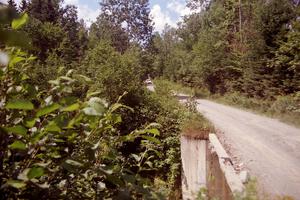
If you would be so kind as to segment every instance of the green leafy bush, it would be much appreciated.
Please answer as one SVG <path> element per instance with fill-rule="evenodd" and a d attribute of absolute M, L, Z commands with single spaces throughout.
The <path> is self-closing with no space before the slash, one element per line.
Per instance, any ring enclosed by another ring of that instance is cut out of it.
<path fill-rule="evenodd" d="M 89 78 L 79 74 L 74 74 L 72 69 L 64 75 L 45 83 L 47 89 L 41 90 L 31 83 L 31 62 L 35 57 L 28 57 L 26 53 L 18 49 L 7 47 L 5 51 L 9 53 L 10 60 L 8 65 L 1 66 L 0 73 L 1 84 L 0 99 L 0 109 L 1 113 L 0 122 L 0 199 L 35 199 L 39 198 L 46 199 L 64 199 L 127 198 L 133 197 L 147 199 L 159 199 L 163 197 L 154 192 L 152 186 L 153 175 L 147 172 L 155 171 L 154 164 L 162 155 L 155 149 L 160 147 L 161 143 L 158 139 L 160 133 L 156 128 L 158 124 L 151 124 L 141 129 L 136 129 L 127 134 L 122 133 L 118 126 L 123 120 L 120 113 L 124 110 L 134 111 L 130 108 L 121 104 L 121 98 L 115 103 L 107 104 L 103 99 L 96 97 L 96 93 L 86 93 L 82 99 L 75 96 L 73 90 L 75 84 L 85 84 Z M 140 141 L 136 145 L 137 152 L 128 151 L 124 155 L 120 149 L 125 147 L 127 142 Z"/>
<path fill-rule="evenodd" d="M 140 93 L 141 85 L 139 70 L 138 60 L 134 53 L 128 52 L 122 55 L 114 50 L 110 43 L 104 41 L 100 41 L 94 48 L 88 51 L 85 59 L 79 71 L 92 78 L 95 83 L 92 88 L 95 91 L 100 91 L 101 95 L 105 98 L 110 102 L 115 102 L 118 98 L 121 95 L 125 92 L 129 93 L 129 97 L 133 96 L 136 94 Z"/>
<path fill-rule="evenodd" d="M 122 135 L 116 126 L 123 120 L 116 112 L 121 109 L 131 109 L 117 102 L 109 107 L 103 100 L 96 97 L 87 97 L 84 101 L 72 96 L 72 85 L 77 81 L 71 77 L 71 73 L 50 82 L 50 90 L 40 91 L 28 83 L 27 63 L 33 58 L 27 58 L 24 52 L 12 50 L 10 63 L 8 67 L 2 69 L 1 120 L 1 198 L 50 198 L 87 198 L 120 196 L 140 196 L 144 198 L 154 197 L 150 187 L 151 182 L 143 177 L 143 171 L 152 170 L 152 162 L 160 155 L 152 147 L 161 145 L 158 139 L 159 132 L 151 125 L 140 131 L 136 130 L 126 135 Z M 139 147 L 140 151 L 126 157 L 117 150 L 126 143 L 137 139 L 141 140 Z"/>

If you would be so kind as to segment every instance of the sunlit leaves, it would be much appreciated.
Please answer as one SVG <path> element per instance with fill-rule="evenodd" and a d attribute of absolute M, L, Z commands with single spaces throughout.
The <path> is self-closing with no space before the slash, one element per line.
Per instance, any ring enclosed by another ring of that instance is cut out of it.
<path fill-rule="evenodd" d="M 145 135 L 141 137 L 149 141 L 157 144 L 161 144 L 160 140 L 158 140 L 158 139 L 154 137 L 146 136 Z"/>
<path fill-rule="evenodd" d="M 67 159 L 62 165 L 65 169 L 71 172 L 74 172 L 78 170 L 82 167 L 83 167 L 83 164 L 77 161 L 69 159 Z"/>
<path fill-rule="evenodd" d="M 9 144 L 10 149 L 17 150 L 26 150 L 27 146 L 26 148 L 26 144 L 21 141 L 17 140 L 14 142 L 10 145 Z"/>
<path fill-rule="evenodd" d="M 12 127 L 6 128 L 4 129 L 8 132 L 9 132 L 13 133 L 17 135 L 26 136 L 27 130 L 27 129 L 20 125 Z"/>
<path fill-rule="evenodd" d="M 15 100 L 10 100 L 6 105 L 5 107 L 8 109 L 24 110 L 33 110 L 34 108 L 34 106 L 30 101 L 26 100 L 21 100 L 13 99 Z"/>
<path fill-rule="evenodd" d="M 37 112 L 36 116 L 39 117 L 49 114 L 57 110 L 61 107 L 59 104 L 55 103 L 54 104 L 47 106 L 41 109 Z"/>
<path fill-rule="evenodd" d="M 104 104 L 103 100 L 100 100 L 102 99 L 96 97 L 92 97 L 87 103 L 88 106 L 87 107 L 83 109 L 83 111 L 86 115 L 95 116 L 102 116 L 104 112 L 106 109 L 105 105 Z"/>
<path fill-rule="evenodd" d="M 39 178 L 44 175 L 44 169 L 41 167 L 34 167 L 30 169 L 27 175 L 28 178 L 30 179 Z"/>
<path fill-rule="evenodd" d="M 35 125 L 36 121 L 36 119 L 34 118 L 32 119 L 28 119 L 25 121 L 25 125 L 27 128 L 31 128 Z"/>
<path fill-rule="evenodd" d="M 12 22 L 12 28 L 15 29 L 19 29 L 23 26 L 25 25 L 29 18 L 27 13 L 24 13 L 20 18 L 16 19 L 15 18 Z"/>
<path fill-rule="evenodd" d="M 17 189 L 20 189 L 26 187 L 26 183 L 24 181 L 14 180 L 9 180 L 8 182 L 7 180 L 7 185 L 11 186 Z"/>
<path fill-rule="evenodd" d="M 65 112 L 70 112 L 78 110 L 80 108 L 80 104 L 79 103 L 75 103 L 75 104 L 70 105 L 64 108 L 62 108 L 62 111 Z"/>
<path fill-rule="evenodd" d="M 45 128 L 46 131 L 53 132 L 61 132 L 61 129 L 55 121 L 53 121 L 49 122 L 49 123 Z"/>
<path fill-rule="evenodd" d="M 11 67 L 17 64 L 18 63 L 19 63 L 25 60 L 25 58 L 20 56 L 15 56 L 11 58 L 9 62 L 9 66 Z"/>

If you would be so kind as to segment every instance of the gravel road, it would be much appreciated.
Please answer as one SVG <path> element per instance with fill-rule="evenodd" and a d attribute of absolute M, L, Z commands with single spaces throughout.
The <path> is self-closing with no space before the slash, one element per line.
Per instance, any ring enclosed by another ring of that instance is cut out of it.
<path fill-rule="evenodd" d="M 229 146 L 230 154 L 236 157 L 244 166 L 252 176 L 256 177 L 260 188 L 260 193 L 269 195 L 273 198 L 278 195 L 285 195 L 293 197 L 296 200 L 300 200 L 300 129 L 290 126 L 279 121 L 227 106 L 219 104 L 206 100 L 197 100 L 198 104 L 196 109 L 212 122 L 217 129 L 223 132 L 221 140 L 224 140 Z"/>

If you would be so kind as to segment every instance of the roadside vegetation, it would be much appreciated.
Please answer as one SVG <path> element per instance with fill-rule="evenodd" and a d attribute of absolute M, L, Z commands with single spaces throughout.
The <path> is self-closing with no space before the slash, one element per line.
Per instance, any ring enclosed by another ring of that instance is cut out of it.
<path fill-rule="evenodd" d="M 280 1 L 276 0 L 266 1 L 262 0 L 248 1 L 237 1 L 233 0 L 223 1 L 203 1 L 189 0 L 188 5 L 195 13 L 184 17 L 178 28 L 166 26 L 162 34 L 154 36 L 153 41 L 154 60 L 152 74 L 175 83 L 172 87 L 176 90 L 184 93 L 191 94 L 199 98 L 211 98 L 227 104 L 238 106 L 268 115 L 299 126 L 299 119 L 300 103 L 299 99 L 300 83 L 300 70 L 299 66 L 300 40 L 299 2 L 291 0 Z M 201 12 L 196 12 L 200 7 L 204 7 Z"/>
<path fill-rule="evenodd" d="M 300 127 L 300 98 L 299 93 L 283 96 L 277 96 L 275 100 L 266 100 L 254 98 L 247 97 L 242 94 L 238 93 L 232 93 L 221 96 L 219 95 L 215 95 L 209 98 L 215 101 L 226 104 L 249 110 L 256 113 L 263 114 L 270 117 L 278 119 L 286 123 Z"/>
<path fill-rule="evenodd" d="M 278 96 L 274 99 L 264 99 L 249 97 L 242 93 L 236 92 L 222 94 L 212 94 L 204 88 L 194 88 L 182 85 L 184 84 L 174 82 L 164 79 L 164 85 L 168 85 L 171 91 L 184 94 L 191 96 L 191 98 L 196 99 L 198 98 L 207 99 L 228 105 L 248 110 L 252 112 L 265 115 L 274 118 L 278 119 L 283 122 L 300 127 L 300 98 L 299 91 L 293 94 L 282 96 Z"/>
<path fill-rule="evenodd" d="M 18 9 L 12 0 L 7 8 L 1 4 L 0 27 L 1 42 L 0 99 L 0 199 L 111 199 L 179 199 L 181 195 L 180 184 L 181 186 L 180 135 L 184 125 L 194 113 L 179 104 L 177 100 L 166 91 L 163 84 L 156 84 L 157 94 L 147 90 L 143 82 L 148 73 L 145 64 L 145 47 L 152 33 L 152 24 L 143 16 L 126 16 L 127 23 L 135 27 L 135 20 L 139 17 L 146 21 L 139 27 L 146 32 L 131 32 L 122 29 L 116 20 L 102 14 L 92 26 L 89 35 L 83 23 L 78 21 L 76 8 L 72 6 L 63 7 L 60 1 L 23 1 Z M 141 4 L 141 9 L 145 9 L 143 14 L 149 14 L 148 3 Z M 118 10 L 113 17 L 124 18 Z M 111 2 L 123 6 L 123 1 Z M 109 9 L 109 5 L 102 5 L 104 9 Z M 134 12 L 135 7 L 126 8 Z"/>
<path fill-rule="evenodd" d="M 9 0 L 8 5 L 0 4 L 0 199 L 179 199 L 181 182 L 180 139 L 181 133 L 193 137 L 205 137 L 214 129 L 200 114 L 195 113 L 195 102 L 190 98 L 186 106 L 182 106 L 174 96 L 173 89 L 200 97 L 231 94 L 231 103 L 248 105 L 248 98 L 253 100 L 248 106 L 252 108 L 256 101 L 273 101 L 268 112 L 299 116 L 299 26 L 299 9 L 294 1 L 260 0 L 239 3 L 233 0 L 219 1 L 188 0 L 188 5 L 195 13 L 184 17 L 177 29 L 166 25 L 165 30 L 161 33 L 153 33 L 153 23 L 150 16 L 149 1 L 129 0 L 99 0 L 101 11 L 96 21 L 88 28 L 83 20 L 78 19 L 76 6 L 67 5 L 61 0 L 23 0 L 17 5 L 14 0 Z M 155 93 L 148 91 L 143 82 L 149 75 L 155 79 Z M 237 98 L 237 93 L 245 95 L 247 99 Z M 200 6 L 206 6 L 201 13 L 197 12 Z M 169 81 L 179 83 L 175 85 Z"/>

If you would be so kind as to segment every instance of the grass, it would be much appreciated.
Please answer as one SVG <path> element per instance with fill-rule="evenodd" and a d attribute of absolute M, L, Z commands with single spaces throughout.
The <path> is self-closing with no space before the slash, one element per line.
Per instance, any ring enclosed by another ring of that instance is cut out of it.
<path fill-rule="evenodd" d="M 183 123 L 182 134 L 184 136 L 189 138 L 207 140 L 208 138 L 210 133 L 213 133 L 215 129 L 214 128 L 212 124 L 207 120 L 199 113 L 190 113 L 190 116 L 187 117 L 185 122 Z"/>
<path fill-rule="evenodd" d="M 284 96 L 278 96 L 274 101 L 247 97 L 244 95 L 236 92 L 232 93 L 228 93 L 224 95 L 211 95 L 206 89 L 200 88 L 194 88 L 183 86 L 182 84 L 169 81 L 165 80 L 160 80 L 171 90 L 175 91 L 179 93 L 183 93 L 197 98 L 204 98 L 224 104 L 248 110 L 255 113 L 264 115 L 269 117 L 278 119 L 283 122 L 300 128 L 300 92 L 292 95 Z"/>
<path fill-rule="evenodd" d="M 296 94 L 287 96 L 279 96 L 273 101 L 269 100 L 265 100 L 253 98 L 250 98 L 238 93 L 230 93 L 232 94 L 227 94 L 223 96 L 211 96 L 210 99 L 224 104 L 233 106 L 251 111 L 260 114 L 262 114 L 269 117 L 276 118 L 283 122 L 293 125 L 300 128 L 300 93 Z"/>
<path fill-rule="evenodd" d="M 214 132 L 214 128 L 213 125 L 198 112 L 197 113 L 196 105 L 197 103 L 191 98 L 190 97 L 185 104 L 182 114 L 184 119 L 181 125 L 182 135 L 190 138 L 199 139 L 208 139 L 209 133 L 210 133 Z M 161 79 L 156 79 L 153 83 L 157 86 L 156 89 L 156 93 L 161 96 L 168 96 L 178 102 L 174 95 L 174 91 L 192 96 L 194 96 L 195 92 L 195 90 L 191 88 L 185 87 L 179 84 L 169 81 Z"/>
<path fill-rule="evenodd" d="M 156 82 L 160 82 L 160 83 L 165 85 L 169 89 L 178 93 L 182 93 L 187 95 L 199 98 L 206 98 L 210 96 L 209 91 L 204 88 L 194 88 L 185 86 L 179 83 L 174 82 L 164 79 L 157 79 L 153 81 L 156 86 Z"/>

